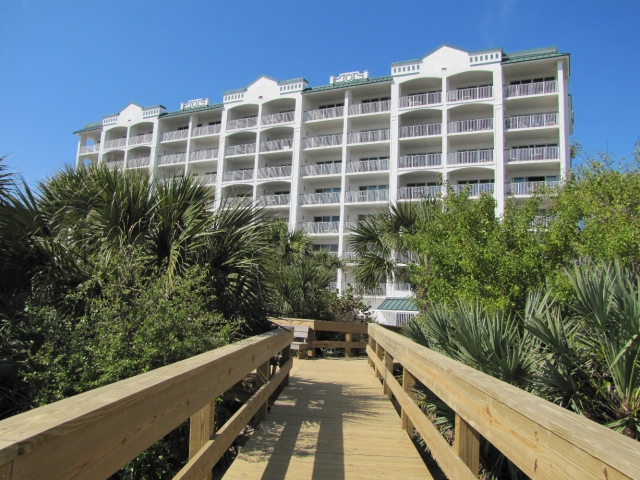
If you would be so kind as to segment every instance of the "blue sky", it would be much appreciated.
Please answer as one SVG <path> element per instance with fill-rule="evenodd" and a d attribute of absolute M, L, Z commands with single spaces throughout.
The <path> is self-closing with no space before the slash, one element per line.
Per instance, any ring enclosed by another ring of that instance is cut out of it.
<path fill-rule="evenodd" d="M 589 151 L 607 149 L 620 157 L 629 156 L 640 137 L 640 1 L 482 0 L 454 1 L 283 1 L 275 0 L 193 1 L 131 0 L 91 1 L 1 0 L 0 11 L 0 154 L 12 154 L 9 163 L 31 183 L 74 161 L 77 141 L 72 132 L 134 102 L 143 105 L 163 104 L 170 110 L 178 109 L 181 101 L 208 96 L 211 102 L 220 102 L 223 91 L 243 87 L 264 73 L 279 80 L 304 76 L 312 86 L 327 84 L 329 76 L 348 71 L 369 69 L 371 76 L 388 75 L 391 62 L 420 57 L 444 43 L 468 50 L 501 47 L 507 52 L 553 45 L 571 54 L 571 85 L 575 114 L 574 138 Z"/>

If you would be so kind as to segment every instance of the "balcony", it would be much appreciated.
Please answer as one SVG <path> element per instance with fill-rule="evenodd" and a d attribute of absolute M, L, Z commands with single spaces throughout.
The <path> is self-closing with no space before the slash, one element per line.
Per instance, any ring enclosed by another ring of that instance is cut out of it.
<path fill-rule="evenodd" d="M 240 170 L 234 171 L 224 172 L 223 177 L 223 182 L 237 182 L 253 180 L 254 176 L 254 169 L 248 170 Z"/>
<path fill-rule="evenodd" d="M 252 206 L 252 196 L 239 196 L 237 197 L 228 197 L 222 204 L 222 208 L 232 208 L 242 206 L 248 207 Z"/>
<path fill-rule="evenodd" d="M 215 173 L 206 173 L 208 174 L 197 175 L 197 179 L 201 181 L 203 185 L 208 186 L 216 186 L 217 180 L 217 174 Z"/>
<path fill-rule="evenodd" d="M 454 152 L 448 153 L 447 164 L 452 165 L 469 164 L 490 163 L 494 161 L 494 149 L 488 149 L 484 150 L 478 150 Z"/>
<path fill-rule="evenodd" d="M 459 102 L 476 100 L 493 98 L 493 86 L 481 86 L 479 87 L 472 87 L 453 90 L 447 92 L 447 102 Z"/>
<path fill-rule="evenodd" d="M 442 92 L 432 92 L 423 94 L 411 95 L 400 97 L 399 108 L 410 108 L 422 106 L 436 105 L 442 103 Z"/>
<path fill-rule="evenodd" d="M 357 227 L 358 223 L 358 221 L 345 221 L 343 224 L 343 229 L 345 233 L 349 233 L 350 232 L 355 228 Z"/>
<path fill-rule="evenodd" d="M 301 177 L 313 176 L 341 174 L 342 170 L 342 163 L 327 163 L 329 164 L 309 165 L 303 166 L 301 170 Z"/>
<path fill-rule="evenodd" d="M 467 184 L 449 185 L 454 193 L 459 194 L 469 190 L 470 188 L 470 197 L 478 196 L 481 192 L 488 193 L 493 193 L 495 184 L 493 183 L 486 183 L 482 184 Z"/>
<path fill-rule="evenodd" d="M 184 153 L 179 153 L 167 155 L 159 156 L 158 159 L 158 165 L 165 165 L 185 163 L 186 159 L 186 153 L 182 152 Z"/>
<path fill-rule="evenodd" d="M 253 128 L 257 126 L 258 120 L 258 116 L 253 116 L 255 117 L 250 117 L 233 120 L 229 120 L 227 123 L 227 130 L 235 130 L 249 128 Z"/>
<path fill-rule="evenodd" d="M 504 89 L 504 97 L 509 98 L 556 93 L 558 92 L 558 82 L 555 80 L 552 81 L 534 82 L 535 83 L 505 86 Z"/>
<path fill-rule="evenodd" d="M 96 144 L 81 146 L 79 150 L 79 154 L 83 154 L 98 153 L 100 148 L 100 143 L 96 143 Z"/>
<path fill-rule="evenodd" d="M 387 189 L 385 190 L 375 190 L 353 191 L 349 191 L 345 192 L 345 203 L 359 203 L 374 202 L 389 201 L 389 190 Z"/>
<path fill-rule="evenodd" d="M 317 148 L 334 146 L 338 146 L 342 145 L 343 135 L 341 134 L 334 134 L 330 135 L 326 135 L 313 137 L 303 139 L 303 148 Z"/>
<path fill-rule="evenodd" d="M 257 197 L 258 202 L 261 206 L 270 207 L 286 206 L 290 205 L 291 195 L 287 194 L 282 194 L 278 195 L 265 195 Z"/>
<path fill-rule="evenodd" d="M 118 139 L 114 139 L 105 141 L 104 144 L 104 150 L 109 149 L 120 148 L 125 147 L 126 143 L 126 138 L 120 138 Z"/>
<path fill-rule="evenodd" d="M 303 222 L 299 224 L 301 228 L 311 234 L 330 234 L 339 232 L 339 226 L 340 222 L 336 221 L 330 222 Z"/>
<path fill-rule="evenodd" d="M 397 283 L 393 284 L 393 291 L 410 292 L 411 290 L 411 284 L 409 283 Z"/>
<path fill-rule="evenodd" d="M 448 122 L 448 133 L 451 134 L 463 133 L 476 132 L 482 131 L 493 130 L 494 125 L 493 118 L 484 118 L 478 119 Z"/>
<path fill-rule="evenodd" d="M 136 135 L 128 138 L 128 145 L 130 146 L 137 145 L 141 145 L 151 143 L 153 138 L 153 134 L 142 134 L 140 135 Z"/>
<path fill-rule="evenodd" d="M 441 123 L 435 123 L 431 124 L 427 124 L 408 126 L 400 127 L 400 138 L 410 138 L 432 136 L 441 135 L 442 125 Z"/>
<path fill-rule="evenodd" d="M 322 193 L 304 194 L 300 195 L 300 205 L 315 205 L 332 204 L 336 204 L 340 202 L 340 192 L 330 192 L 326 193 Z"/>
<path fill-rule="evenodd" d="M 290 177 L 292 172 L 292 166 L 279 166 L 277 167 L 270 167 L 258 169 L 258 173 L 257 175 L 258 179 L 271 178 L 277 178 Z"/>
<path fill-rule="evenodd" d="M 559 147 L 552 147 L 517 148 L 508 149 L 504 150 L 504 155 L 505 161 L 510 163 L 513 162 L 538 161 L 545 160 L 560 160 L 560 154 Z"/>
<path fill-rule="evenodd" d="M 292 150 L 293 146 L 293 139 L 280 139 L 282 140 L 277 140 L 262 142 L 260 142 L 260 152 L 272 152 L 279 151 Z"/>
<path fill-rule="evenodd" d="M 291 111 L 292 112 L 286 112 L 268 115 L 263 115 L 261 118 L 261 126 L 267 126 L 280 124 L 293 122 L 294 120 L 295 112 Z"/>
<path fill-rule="evenodd" d="M 252 144 L 245 144 L 229 146 L 225 147 L 225 156 L 234 156 L 254 154 L 256 153 L 256 144 L 254 143 Z"/>
<path fill-rule="evenodd" d="M 339 106 L 341 107 L 336 107 L 312 110 L 304 112 L 304 122 L 323 120 L 342 117 L 344 116 L 344 106 Z"/>
<path fill-rule="evenodd" d="M 437 167 L 441 166 L 442 160 L 442 153 L 432 153 L 434 154 L 418 155 L 413 155 L 403 156 L 398 158 L 398 168 L 416 168 L 433 167 Z"/>
<path fill-rule="evenodd" d="M 431 186 L 409 187 L 402 187 L 398 188 L 398 200 L 419 200 L 427 198 L 433 198 L 442 193 L 442 188 L 439 184 L 438 186 Z"/>
<path fill-rule="evenodd" d="M 519 182 L 505 183 L 505 195 L 524 196 L 533 195 L 537 189 L 544 188 L 558 188 L 559 182 L 557 181 L 539 181 L 535 182 Z"/>
<path fill-rule="evenodd" d="M 190 152 L 189 161 L 194 162 L 210 160 L 217 159 L 219 155 L 219 148 L 211 148 L 213 149 L 198 150 Z"/>
<path fill-rule="evenodd" d="M 374 130 L 351 133 L 348 134 L 348 144 L 369 143 L 373 142 L 388 141 L 390 140 L 390 129 L 382 129 L 378 130 Z"/>
<path fill-rule="evenodd" d="M 346 173 L 365 173 L 370 172 L 385 171 L 389 169 L 389 160 L 385 159 L 381 160 L 374 160 L 351 162 L 346 163 Z"/>
<path fill-rule="evenodd" d="M 357 291 L 362 291 L 363 295 L 369 297 L 374 297 L 385 296 L 387 292 L 387 287 L 386 283 L 378 283 L 377 287 L 371 288 L 365 288 L 360 285 L 353 284 L 347 283 L 342 283 L 342 292 L 346 291 L 347 286 L 351 286 Z"/>
<path fill-rule="evenodd" d="M 135 158 L 129 159 L 127 161 L 127 168 L 130 169 L 138 168 L 142 167 L 146 167 L 150 165 L 150 157 L 137 157 L 139 158 Z"/>
<path fill-rule="evenodd" d="M 198 137 L 217 134 L 221 131 L 221 124 L 213 124 L 215 125 L 210 125 L 198 127 L 193 128 L 191 134 L 192 137 Z"/>
<path fill-rule="evenodd" d="M 161 134 L 161 142 L 172 141 L 180 140 L 188 138 L 188 130 L 186 129 L 181 130 L 169 131 Z"/>
<path fill-rule="evenodd" d="M 354 260 L 358 257 L 357 252 L 353 251 L 343 251 L 341 257 L 344 260 Z"/>
<path fill-rule="evenodd" d="M 558 113 L 544 113 L 542 114 L 537 114 L 517 116 L 508 117 L 504 119 L 504 126 L 505 130 L 513 130 L 546 127 L 558 126 Z"/>
<path fill-rule="evenodd" d="M 349 116 L 372 114 L 386 112 L 390 111 L 391 105 L 391 100 L 384 100 L 382 101 L 350 105 L 348 110 Z"/>
<path fill-rule="evenodd" d="M 119 169 L 123 168 L 124 164 L 124 160 L 118 160 L 116 161 L 109 161 L 105 162 L 106 167 L 110 170 Z"/>

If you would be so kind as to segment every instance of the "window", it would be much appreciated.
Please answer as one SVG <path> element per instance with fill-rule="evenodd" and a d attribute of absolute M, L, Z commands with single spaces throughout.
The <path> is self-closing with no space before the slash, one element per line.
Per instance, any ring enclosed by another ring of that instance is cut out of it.
<path fill-rule="evenodd" d="M 178 127 L 177 130 L 179 131 L 184 130 L 188 130 L 189 126 L 188 125 L 186 126 Z"/>
<path fill-rule="evenodd" d="M 276 191 L 275 190 L 274 195 L 286 195 L 290 194 L 290 191 L 288 190 L 284 190 L 286 191 Z"/>
<path fill-rule="evenodd" d="M 208 122 L 208 125 L 221 125 L 221 121 L 211 121 L 213 122 Z"/>
<path fill-rule="evenodd" d="M 389 156 L 381 156 L 377 157 L 362 157 L 358 160 L 363 161 L 382 160 L 388 160 L 389 158 Z"/>
<path fill-rule="evenodd" d="M 313 250 L 316 251 L 320 251 L 322 250 L 337 253 L 338 251 L 338 244 L 314 244 L 313 246 Z"/>
<path fill-rule="evenodd" d="M 335 187 L 337 188 L 325 188 L 317 189 L 316 188 L 315 193 L 338 193 L 341 191 L 340 187 Z"/>
<path fill-rule="evenodd" d="M 424 187 L 425 185 L 425 183 L 407 183 L 407 187 L 409 188 L 414 187 L 412 188 L 419 187 Z"/>
<path fill-rule="evenodd" d="M 314 223 L 327 222 L 338 222 L 340 221 L 340 217 L 335 215 L 333 216 L 328 215 L 326 216 L 314 216 L 314 220 L 313 221 Z"/>
<path fill-rule="evenodd" d="M 363 100 L 362 101 L 361 103 L 365 104 L 368 103 L 374 103 L 384 101 L 389 101 L 390 99 L 390 97 L 382 97 L 378 98 L 375 98 Z"/>
<path fill-rule="evenodd" d="M 388 185 L 373 185 L 371 186 L 361 186 L 359 187 L 359 191 L 379 190 L 388 190 Z"/>
<path fill-rule="evenodd" d="M 343 101 L 342 103 L 338 103 L 332 104 L 322 105 L 317 108 L 319 109 L 326 109 L 330 108 L 343 107 L 344 105 Z"/>
<path fill-rule="evenodd" d="M 332 164 L 342 163 L 342 160 L 333 160 L 329 161 L 319 161 L 318 160 L 317 165 L 321 165 Z"/>

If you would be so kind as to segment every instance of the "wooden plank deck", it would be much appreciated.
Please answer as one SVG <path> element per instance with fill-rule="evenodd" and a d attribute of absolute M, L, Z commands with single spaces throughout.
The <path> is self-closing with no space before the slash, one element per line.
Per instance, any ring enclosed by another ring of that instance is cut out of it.
<path fill-rule="evenodd" d="M 409 437 L 401 427 L 401 420 L 364 358 L 296 360 L 292 369 L 290 385 L 286 387 L 270 411 L 267 420 L 261 423 L 225 475 L 223 479 L 260 479 L 264 480 L 295 479 L 387 479 L 400 478 L 404 480 L 432 478 Z"/>

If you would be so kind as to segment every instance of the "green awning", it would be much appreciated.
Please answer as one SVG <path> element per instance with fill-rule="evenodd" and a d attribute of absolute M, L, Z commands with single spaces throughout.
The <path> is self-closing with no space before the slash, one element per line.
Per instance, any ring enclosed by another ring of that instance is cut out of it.
<path fill-rule="evenodd" d="M 386 298 L 380 305 L 376 310 L 399 311 L 418 311 L 418 307 L 414 303 L 413 299 L 409 298 Z"/>

